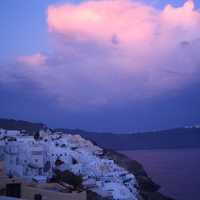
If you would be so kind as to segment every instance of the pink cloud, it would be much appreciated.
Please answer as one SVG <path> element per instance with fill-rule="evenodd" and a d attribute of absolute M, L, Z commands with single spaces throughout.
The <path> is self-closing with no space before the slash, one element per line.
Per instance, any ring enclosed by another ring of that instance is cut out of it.
<path fill-rule="evenodd" d="M 44 64 L 46 60 L 46 56 L 42 55 L 44 54 L 38 53 L 37 54 L 29 55 L 21 56 L 17 57 L 17 61 L 27 65 L 40 65 Z"/>
<path fill-rule="evenodd" d="M 155 97 L 175 90 L 176 91 L 187 86 L 197 79 L 195 75 L 199 73 L 199 67 L 200 60 L 197 52 L 200 48 L 200 43 L 199 39 L 200 33 L 200 11 L 194 9 L 194 5 L 192 1 L 187 1 L 183 6 L 176 8 L 170 5 L 166 6 L 163 10 L 131 0 L 110 0 L 92 1 L 83 2 L 79 4 L 72 4 L 68 3 L 49 6 L 47 12 L 47 20 L 49 31 L 56 43 L 53 55 L 47 55 L 37 54 L 30 56 L 21 56 L 16 59 L 24 65 L 20 67 L 19 73 L 27 74 L 28 78 L 36 82 L 49 94 L 54 96 L 62 104 L 69 108 L 87 105 L 95 106 L 100 105 L 114 104 L 120 102 L 132 102 L 132 101 Z M 25 65 L 29 65 L 27 69 Z"/>
<path fill-rule="evenodd" d="M 101 1 L 89 1 L 76 5 L 67 4 L 61 5 L 57 5 L 49 6 L 48 11 L 48 20 L 49 30 L 55 32 L 63 34 L 67 37 L 73 34 L 76 39 L 81 41 L 90 40 L 94 39 L 95 40 L 103 42 L 110 42 L 113 36 L 117 35 L 122 43 L 127 43 L 132 42 L 143 41 L 150 38 L 153 33 L 155 24 L 149 20 L 153 19 L 158 14 L 157 10 L 152 7 L 142 5 L 138 3 L 125 0 L 119 0 L 115 1 L 107 0 Z"/>
<path fill-rule="evenodd" d="M 67 38 L 77 39 L 79 41 L 95 40 L 97 42 L 105 42 L 109 43 L 113 37 L 117 37 L 121 45 L 136 45 L 148 43 L 154 41 L 155 35 L 158 31 L 162 31 L 161 37 L 166 40 L 169 35 L 175 31 L 178 31 L 176 27 L 179 27 L 186 30 L 186 32 L 195 33 L 193 32 L 200 28 L 198 27 L 200 16 L 199 12 L 194 10 L 194 5 L 193 1 L 187 1 L 182 7 L 176 8 L 170 5 L 166 6 L 164 10 L 159 10 L 153 7 L 133 1 L 127 0 L 104 0 L 100 1 L 88 1 L 81 3 L 78 5 L 67 4 L 61 5 L 53 5 L 48 7 L 48 19 L 49 31 L 62 34 Z M 181 39 L 185 36 L 181 36 Z"/>
<path fill-rule="evenodd" d="M 154 89 L 154 91 L 159 92 L 166 88 L 171 89 L 180 87 L 192 78 L 197 69 L 196 65 L 193 65 L 193 58 L 180 48 L 182 41 L 192 41 L 197 39 L 200 34 L 200 12 L 194 9 L 194 3 L 190 0 L 185 2 L 183 6 L 178 8 L 168 5 L 162 10 L 157 9 L 157 8 L 134 1 L 126 0 L 104 0 L 100 1 L 88 1 L 78 4 L 51 5 L 48 9 L 48 16 L 47 20 L 50 32 L 61 36 L 60 45 L 65 44 L 62 50 L 66 53 L 69 49 L 67 42 L 74 41 L 75 45 L 71 47 L 75 49 L 78 42 L 79 50 L 83 47 L 82 51 L 86 51 L 88 43 L 94 44 L 103 49 L 107 53 L 106 62 L 104 59 L 104 64 L 107 72 L 117 70 L 113 68 L 121 68 L 121 73 L 130 76 L 143 78 L 147 76 L 147 88 Z M 191 72 L 182 77 L 178 76 L 174 77 L 162 77 L 167 75 L 161 71 L 174 71 L 178 74 L 184 72 Z M 96 63 L 102 62 L 97 55 Z M 96 69 L 98 73 L 100 70 L 96 64 Z M 117 64 L 111 67 L 110 62 Z M 75 53 L 81 53 L 79 51 Z"/>
<path fill-rule="evenodd" d="M 168 57 L 180 42 L 194 40 L 199 37 L 200 31 L 199 23 L 200 21 L 200 15 L 199 11 L 194 10 L 194 6 L 193 1 L 187 1 L 182 7 L 176 8 L 170 5 L 166 6 L 163 11 L 153 7 L 142 4 L 137 1 L 123 0 L 103 0 L 101 1 L 87 1 L 79 4 L 79 5 L 74 4 L 53 5 L 49 6 L 47 20 L 50 32 L 61 36 L 62 40 L 58 41 L 59 45 L 62 46 L 65 52 L 69 51 L 69 47 L 75 49 L 75 45 L 71 47 L 67 42 L 82 45 L 83 44 L 91 43 L 104 48 L 110 55 L 109 59 L 117 59 L 123 68 L 128 68 L 133 72 L 137 72 L 145 69 L 150 68 L 150 64 L 155 66 L 159 57 L 159 61 Z M 130 64 L 134 62 L 136 64 Z"/>

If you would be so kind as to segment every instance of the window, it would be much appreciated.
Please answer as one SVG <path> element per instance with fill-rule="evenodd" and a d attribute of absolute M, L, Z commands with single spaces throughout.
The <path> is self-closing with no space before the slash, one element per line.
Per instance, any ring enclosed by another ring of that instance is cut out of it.
<path fill-rule="evenodd" d="M 16 161 L 16 165 L 19 165 L 19 158 L 17 156 Z"/>
<path fill-rule="evenodd" d="M 42 175 L 42 169 L 40 167 L 39 171 L 39 175 Z"/>
<path fill-rule="evenodd" d="M 32 151 L 32 155 L 42 155 L 42 151 Z"/>

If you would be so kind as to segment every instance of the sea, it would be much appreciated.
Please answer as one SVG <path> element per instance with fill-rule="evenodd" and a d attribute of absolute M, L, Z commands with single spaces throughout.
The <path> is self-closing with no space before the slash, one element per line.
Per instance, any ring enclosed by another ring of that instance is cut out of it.
<path fill-rule="evenodd" d="M 119 151 L 126 155 L 130 158 L 139 161 L 143 166 L 146 171 L 153 181 L 157 183 L 161 186 L 160 192 L 173 198 L 176 200 L 200 200 L 200 148 L 196 149 L 169 149 L 145 150 L 123 151 Z"/>

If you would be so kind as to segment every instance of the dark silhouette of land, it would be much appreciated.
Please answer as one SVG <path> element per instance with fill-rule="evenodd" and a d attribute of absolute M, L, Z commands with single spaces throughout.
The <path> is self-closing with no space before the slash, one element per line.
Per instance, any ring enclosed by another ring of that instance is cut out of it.
<path fill-rule="evenodd" d="M 200 128 L 196 127 L 189 128 L 176 128 L 167 130 L 155 131 L 141 133 L 134 133 L 130 134 L 124 133 L 117 134 L 113 133 L 106 133 L 88 132 L 83 130 L 77 129 L 65 129 L 61 128 L 55 129 L 50 129 L 53 131 L 57 131 L 64 132 L 72 134 L 79 134 L 85 138 L 89 139 L 101 146 L 105 148 L 117 150 L 125 150 L 148 149 L 159 149 L 182 148 L 196 148 L 200 147 Z M 28 132 L 26 133 L 33 134 L 39 130 L 48 128 L 45 124 L 39 123 L 34 123 L 25 121 L 9 119 L 0 119 L 0 128 L 11 130 L 24 130 Z"/>

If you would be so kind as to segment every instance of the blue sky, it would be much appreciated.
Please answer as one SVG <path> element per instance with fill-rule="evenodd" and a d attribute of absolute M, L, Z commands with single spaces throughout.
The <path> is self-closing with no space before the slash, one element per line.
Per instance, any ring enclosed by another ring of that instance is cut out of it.
<path fill-rule="evenodd" d="M 53 127 L 84 128 L 82 129 L 101 131 L 127 131 L 161 129 L 200 123 L 200 97 L 199 88 L 200 84 L 197 78 L 199 71 L 184 79 L 184 85 L 181 78 L 174 79 L 168 75 L 185 76 L 184 74 L 190 73 L 193 68 L 196 70 L 196 62 L 199 62 L 196 55 L 199 46 L 196 42 L 198 38 L 192 35 L 190 47 L 173 49 L 174 56 L 170 55 L 169 62 L 163 62 L 158 59 L 161 65 L 165 64 L 170 70 L 167 69 L 165 73 L 159 71 L 159 68 L 154 68 L 146 69 L 137 75 L 116 71 L 112 68 L 106 73 L 103 71 L 93 71 L 93 68 L 89 68 L 92 72 L 85 74 L 80 63 L 91 63 L 95 61 L 99 64 L 105 57 L 109 60 L 104 63 L 115 65 L 120 68 L 122 63 L 116 63 L 110 59 L 107 47 L 89 41 L 87 45 L 81 44 L 74 39 L 66 40 L 70 47 L 74 47 L 76 51 L 80 51 L 80 55 L 71 56 L 65 52 L 60 55 L 54 47 L 54 41 L 48 31 L 47 16 L 47 9 L 49 5 L 60 3 L 70 3 L 79 4 L 81 1 L 53 0 L 2 0 L 0 10 L 0 24 L 1 28 L 0 33 L 1 42 L 0 51 L 0 117 L 5 117 L 44 122 Z M 45 59 L 45 64 L 41 64 L 38 69 L 38 74 L 34 74 L 34 68 L 27 72 L 27 66 L 15 62 L 16 57 L 21 56 L 37 54 L 39 52 Z M 147 4 L 152 5 L 161 11 L 166 4 L 170 4 L 176 7 L 184 5 L 185 0 L 142 0 Z M 159 76 L 167 77 L 173 84 L 178 85 L 177 88 L 171 88 L 166 90 L 165 83 L 161 83 L 161 89 L 156 82 Z M 97 98 L 92 99 L 92 105 L 104 102 L 104 97 L 103 94 L 112 102 L 102 106 L 93 108 L 83 103 L 89 99 L 93 96 Z M 150 90 L 143 89 L 145 80 L 151 78 L 155 81 L 156 89 Z M 117 87 L 121 88 L 122 95 L 117 102 L 112 96 Z M 128 94 L 132 92 L 145 98 L 130 100 Z M 65 83 L 62 72 L 69 74 Z M 67 42 L 62 40 L 58 43 L 59 48 L 63 48 L 62 43 Z M 196 9 L 200 6 L 200 2 L 197 0 L 195 2 Z M 191 64 L 195 63 L 195 67 L 188 67 L 188 59 Z M 52 82 L 56 82 L 51 89 L 45 88 L 53 83 Z M 88 59 L 88 55 L 94 55 L 94 60 Z M 67 108 L 59 105 L 63 102 L 68 105 Z M 184 64 L 184 70 L 174 65 L 181 65 Z M 45 82 L 41 79 L 49 78 L 51 82 Z M 64 65 L 71 69 L 64 71 L 63 67 Z M 154 75 L 147 77 L 146 72 Z M 155 90 L 159 90 L 159 95 L 155 94 Z M 153 97 L 149 97 L 146 93 L 151 93 Z M 47 69 L 48 75 L 43 74 Z M 75 81 L 76 78 L 84 82 Z M 39 70 L 44 66 L 44 71 Z M 116 34 L 114 39 L 118 40 Z M 78 61 L 82 58 L 86 60 Z M 182 63 L 181 59 L 186 60 Z M 89 81 L 86 77 L 90 76 Z M 184 59 L 186 54 L 188 58 Z M 9 79 L 7 82 L 3 79 Z M 10 74 L 6 74 L 8 70 Z M 71 84 L 70 88 L 67 84 Z"/>

